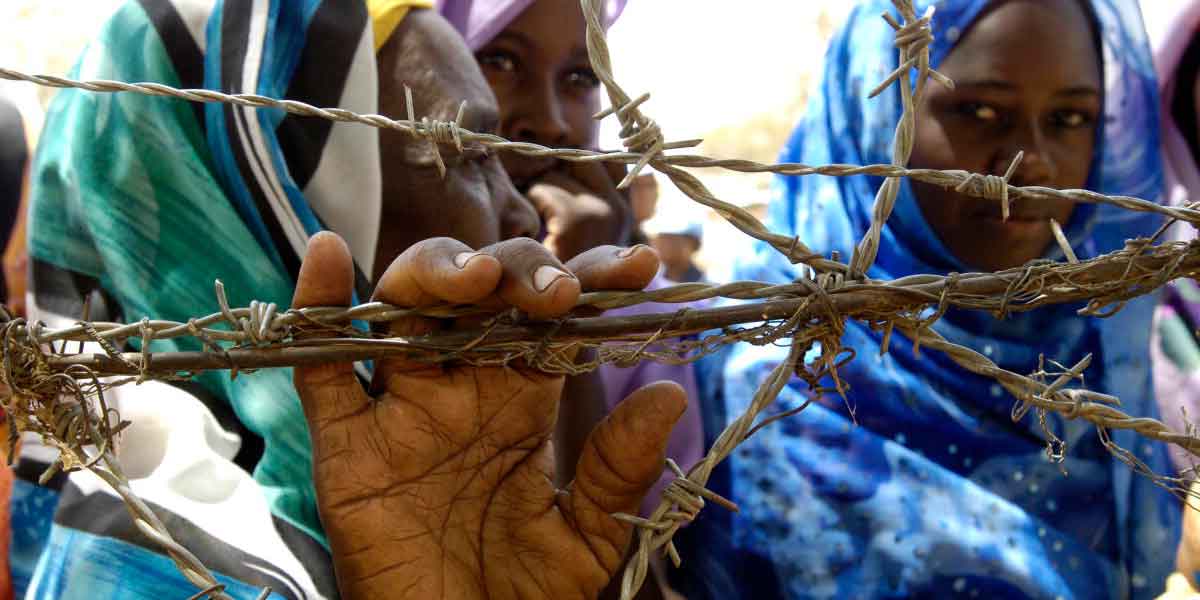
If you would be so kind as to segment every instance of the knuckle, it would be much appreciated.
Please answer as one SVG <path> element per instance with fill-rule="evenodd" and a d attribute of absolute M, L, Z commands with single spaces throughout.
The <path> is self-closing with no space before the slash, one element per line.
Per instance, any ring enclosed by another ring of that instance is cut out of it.
<path fill-rule="evenodd" d="M 499 249 L 502 256 L 506 259 L 517 259 L 532 256 L 539 256 L 548 254 L 544 246 L 535 240 L 523 237 L 505 241 L 499 244 Z"/>
<path fill-rule="evenodd" d="M 424 240 L 413 247 L 413 257 L 418 263 L 423 263 L 449 254 L 454 243 L 453 239 L 442 237 Z"/>

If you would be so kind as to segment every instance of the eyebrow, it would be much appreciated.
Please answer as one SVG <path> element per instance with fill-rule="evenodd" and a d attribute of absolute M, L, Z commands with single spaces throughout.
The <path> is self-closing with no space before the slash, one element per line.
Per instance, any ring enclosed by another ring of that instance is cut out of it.
<path fill-rule="evenodd" d="M 503 31 L 494 38 L 495 41 L 499 41 L 508 40 L 518 44 L 526 48 L 533 46 L 532 40 L 524 34 L 518 31 Z"/>
<path fill-rule="evenodd" d="M 992 79 L 955 81 L 955 89 L 987 90 L 1005 92 L 1018 92 L 1019 86 L 1007 81 Z M 1067 97 L 1100 97 L 1101 93 L 1097 88 L 1085 84 L 1068 87 L 1057 91 L 1054 96 Z"/>
<path fill-rule="evenodd" d="M 589 53 L 585 45 L 581 47 L 577 47 L 572 50 L 570 57 L 573 60 L 588 60 L 590 67 L 590 58 Z"/>

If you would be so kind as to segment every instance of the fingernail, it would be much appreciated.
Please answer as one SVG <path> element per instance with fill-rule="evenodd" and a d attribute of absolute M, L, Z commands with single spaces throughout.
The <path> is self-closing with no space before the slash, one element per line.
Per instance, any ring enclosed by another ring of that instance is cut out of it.
<path fill-rule="evenodd" d="M 549 265 L 545 265 L 536 270 L 533 277 L 533 281 L 535 288 L 538 292 L 544 292 L 557 281 L 570 276 L 569 274 L 555 267 Z"/>
<path fill-rule="evenodd" d="M 634 246 L 620 250 L 617 254 L 617 257 L 622 259 L 629 258 L 642 248 L 645 246 L 641 244 L 639 244 Z"/>
<path fill-rule="evenodd" d="M 481 253 L 475 252 L 465 252 L 459 254 L 454 257 L 453 261 L 456 267 L 463 270 L 473 258 L 483 255 Z"/>

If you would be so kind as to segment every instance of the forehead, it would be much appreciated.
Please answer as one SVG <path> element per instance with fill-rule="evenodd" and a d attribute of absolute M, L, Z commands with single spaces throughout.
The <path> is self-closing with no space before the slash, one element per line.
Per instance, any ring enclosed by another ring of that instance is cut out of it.
<path fill-rule="evenodd" d="M 1099 85 L 1100 63 L 1093 22 L 1079 0 L 1000 0 L 987 9 L 973 22 L 960 41 L 946 57 L 939 69 L 955 79 L 991 79 L 999 76 L 1009 80 L 1070 86 L 1088 84 Z"/>
<path fill-rule="evenodd" d="M 583 46 L 586 35 L 586 22 L 579 2 L 568 0 L 536 0 L 505 28 L 502 34 L 523 40 L 526 45 L 536 48 L 547 49 L 570 49 Z"/>
<path fill-rule="evenodd" d="M 460 103 L 466 100 L 467 106 L 463 126 L 474 131 L 494 126 L 497 102 L 474 58 L 457 32 L 436 11 L 416 10 L 409 15 L 398 30 L 396 44 L 389 43 L 384 46 L 379 57 L 381 64 L 394 63 L 394 67 L 383 71 L 380 86 L 381 104 L 392 112 L 404 113 L 404 85 L 409 86 L 413 93 L 418 119 L 425 116 L 440 120 L 452 120 L 457 114 Z"/>

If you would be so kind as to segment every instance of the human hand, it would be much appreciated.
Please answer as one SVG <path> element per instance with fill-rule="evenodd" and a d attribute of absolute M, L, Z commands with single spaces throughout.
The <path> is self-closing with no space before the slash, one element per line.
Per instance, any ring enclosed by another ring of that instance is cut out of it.
<path fill-rule="evenodd" d="M 526 195 L 542 217 L 546 236 L 543 242 L 559 260 L 568 260 L 591 248 L 602 245 L 626 243 L 631 227 L 631 209 L 625 194 L 617 189 L 616 185 L 623 176 L 623 166 L 610 163 L 591 163 L 565 162 L 557 169 L 547 172 L 529 190 Z"/>
<path fill-rule="evenodd" d="M 591 432 L 578 464 L 576 479 L 564 490 L 554 489 L 554 456 L 550 445 L 563 379 L 526 368 L 440 365 L 385 359 L 376 362 L 374 398 L 363 390 L 349 363 L 295 369 L 295 382 L 310 426 L 319 512 L 331 545 L 340 590 L 347 600 L 382 597 L 431 599 L 594 598 L 617 570 L 631 535 L 631 527 L 611 517 L 615 512 L 636 512 L 642 497 L 660 475 L 670 428 L 685 410 L 686 398 L 675 384 L 654 384 L 633 394 Z M 441 303 L 508 305 L 540 318 L 563 316 L 574 306 L 581 289 L 641 289 L 657 271 L 657 258 L 650 248 L 595 248 L 564 266 L 532 239 L 510 240 L 475 252 L 458 241 L 442 238 L 417 243 L 397 258 L 379 280 L 374 299 L 409 308 Z M 293 307 L 347 305 L 351 298 L 353 271 L 346 243 L 332 234 L 318 234 L 310 242 L 297 285 Z M 423 335 L 454 324 L 423 317 L 392 323 L 391 335 Z"/>

